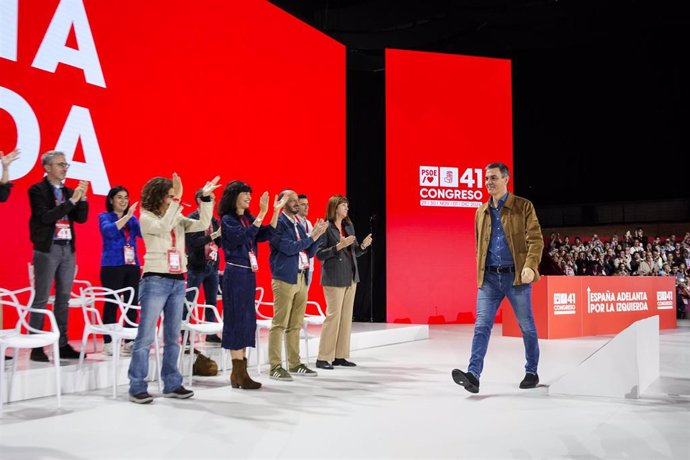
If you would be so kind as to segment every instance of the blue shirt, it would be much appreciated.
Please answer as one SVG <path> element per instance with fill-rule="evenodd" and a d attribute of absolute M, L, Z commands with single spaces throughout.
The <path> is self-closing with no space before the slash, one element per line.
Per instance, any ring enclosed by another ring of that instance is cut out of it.
<path fill-rule="evenodd" d="M 486 266 L 499 267 L 514 266 L 514 262 L 501 221 L 501 211 L 508 197 L 508 192 L 502 198 L 498 200 L 498 206 L 494 208 L 490 203 L 489 207 L 491 219 L 491 232 L 486 262 Z"/>
<path fill-rule="evenodd" d="M 99 215 L 99 227 L 103 242 L 102 251 L 101 266 L 126 266 L 124 258 L 124 247 L 127 243 L 134 248 L 135 262 L 135 266 L 140 266 L 136 246 L 136 237 L 142 238 L 140 227 L 138 220 L 133 215 L 125 225 L 119 231 L 116 225 L 116 221 L 120 219 L 114 212 L 104 212 Z M 129 240 L 125 242 L 125 228 L 129 229 Z"/>

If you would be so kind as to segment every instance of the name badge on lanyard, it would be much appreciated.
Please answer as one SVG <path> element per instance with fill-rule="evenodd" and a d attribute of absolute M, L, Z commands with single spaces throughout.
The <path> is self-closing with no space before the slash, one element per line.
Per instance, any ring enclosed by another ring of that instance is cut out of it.
<path fill-rule="evenodd" d="M 55 238 L 53 239 L 60 240 L 71 240 L 72 238 L 71 230 L 68 219 L 61 219 L 56 222 L 55 231 Z"/>
<path fill-rule="evenodd" d="M 135 250 L 133 246 L 129 244 L 130 242 L 130 233 L 126 223 L 124 228 L 125 238 L 125 244 L 123 248 L 124 261 L 126 265 L 135 265 L 136 263 Z"/>
<path fill-rule="evenodd" d="M 299 270 L 308 269 L 310 264 L 309 263 L 309 259 L 306 251 L 299 251 L 299 259 L 298 268 Z M 300 241 L 301 239 L 298 228 L 298 223 L 296 215 L 295 217 L 294 226 L 296 234 L 297 241 Z"/>
<path fill-rule="evenodd" d="M 250 248 L 248 252 L 248 256 L 251 268 L 253 272 L 257 272 L 259 268 L 258 265 L 258 261 L 255 253 L 251 247 L 251 242 L 250 244 Z M 240 220 L 241 225 L 246 229 L 251 225 L 246 217 L 242 216 Z"/>
<path fill-rule="evenodd" d="M 171 231 L 172 247 L 167 251 L 168 259 L 168 268 L 170 273 L 182 273 L 181 260 L 181 256 L 179 252 L 176 247 L 176 237 L 173 229 Z"/>
<path fill-rule="evenodd" d="M 124 252 L 124 261 L 126 265 L 135 265 L 136 261 L 134 247 L 129 245 L 125 245 L 123 248 Z"/>
<path fill-rule="evenodd" d="M 72 237 L 69 219 L 64 216 L 56 221 L 54 239 L 57 240 L 71 240 Z M 61 187 L 54 189 L 56 207 L 65 202 L 64 197 Z"/>
<path fill-rule="evenodd" d="M 207 261 L 211 261 L 215 262 L 217 260 L 218 256 L 218 246 L 213 242 L 211 242 L 206 244 L 204 249 L 205 253 L 205 258 Z"/>
<path fill-rule="evenodd" d="M 258 268 L 258 263 L 257 258 L 253 250 L 249 250 L 248 254 L 251 268 L 253 272 L 257 272 L 259 267 Z"/>
<path fill-rule="evenodd" d="M 204 245 L 204 257 L 207 262 L 215 263 L 218 258 L 218 247 L 212 239 Z M 205 230 L 204 235 L 208 236 L 212 235 L 213 231 L 213 223 L 210 223 L 208 228 Z"/>
<path fill-rule="evenodd" d="M 310 265 L 309 263 L 309 259 L 307 254 L 304 250 L 299 253 L 299 270 L 308 269 Z"/>

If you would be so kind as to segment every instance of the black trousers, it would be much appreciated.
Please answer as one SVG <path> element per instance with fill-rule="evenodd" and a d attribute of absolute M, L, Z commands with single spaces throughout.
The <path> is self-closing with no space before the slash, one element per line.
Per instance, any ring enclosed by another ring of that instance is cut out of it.
<path fill-rule="evenodd" d="M 134 290 L 133 305 L 138 305 L 138 292 L 140 276 L 140 267 L 133 265 L 125 265 L 121 266 L 107 266 L 101 267 L 100 278 L 102 286 L 111 289 L 115 290 L 131 286 Z M 116 304 L 107 301 L 103 308 L 103 324 L 117 323 L 117 314 L 118 308 Z M 137 310 L 129 310 L 127 316 L 131 321 L 136 323 L 137 319 Z M 106 334 L 104 337 L 104 343 L 110 343 L 112 338 Z M 133 327 L 124 322 L 124 327 Z"/>

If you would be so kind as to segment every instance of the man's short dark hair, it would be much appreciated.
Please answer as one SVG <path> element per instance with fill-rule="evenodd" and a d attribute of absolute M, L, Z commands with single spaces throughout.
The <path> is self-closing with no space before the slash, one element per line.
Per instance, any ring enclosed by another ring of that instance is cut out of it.
<path fill-rule="evenodd" d="M 308 199 L 307 195 L 305 194 L 298 194 L 298 199 Z"/>
<path fill-rule="evenodd" d="M 487 170 L 497 168 L 499 169 L 502 177 L 510 177 L 509 170 L 507 166 L 507 165 L 501 162 L 496 162 L 488 164 L 485 168 L 485 170 Z"/>

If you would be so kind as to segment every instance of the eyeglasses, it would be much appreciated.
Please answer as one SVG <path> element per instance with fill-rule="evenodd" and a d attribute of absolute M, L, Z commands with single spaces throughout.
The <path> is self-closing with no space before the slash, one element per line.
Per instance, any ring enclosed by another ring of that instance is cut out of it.
<path fill-rule="evenodd" d="M 60 162 L 62 163 L 54 163 L 54 165 L 60 167 L 60 168 L 69 169 L 70 165 L 71 164 L 64 162 Z"/>

